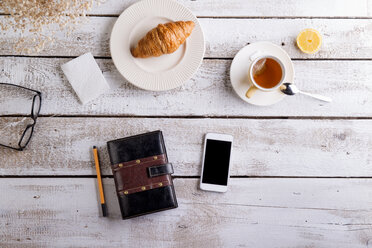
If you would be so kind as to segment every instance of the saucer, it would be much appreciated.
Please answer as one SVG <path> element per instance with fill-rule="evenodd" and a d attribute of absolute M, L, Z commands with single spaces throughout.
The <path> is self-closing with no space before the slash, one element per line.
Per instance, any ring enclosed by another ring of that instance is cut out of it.
<path fill-rule="evenodd" d="M 238 95 L 241 99 L 251 104 L 261 106 L 268 106 L 276 103 L 282 100 L 286 95 L 281 92 L 280 89 L 268 92 L 265 92 L 258 90 L 255 93 L 251 98 L 247 98 L 245 95 L 251 84 L 248 75 L 249 69 L 251 64 L 254 59 L 251 58 L 255 53 L 259 53 L 263 55 L 269 55 L 277 57 L 283 64 L 286 70 L 286 74 L 284 78 L 284 82 L 294 83 L 294 69 L 293 64 L 289 56 L 283 49 L 276 45 L 269 42 L 258 42 L 246 46 L 239 51 L 234 58 L 231 65 L 230 72 L 230 80 L 234 90 Z"/>
<path fill-rule="evenodd" d="M 154 91 L 161 91 L 173 89 L 180 86 L 189 79 L 196 72 L 203 60 L 205 48 L 204 43 L 204 34 L 197 18 L 191 11 L 181 4 L 173 0 L 143 0 L 135 3 L 129 7 L 120 15 L 115 24 L 112 31 L 110 41 L 110 48 L 111 54 L 114 64 L 118 70 L 129 82 L 142 89 Z M 174 53 L 163 55 L 158 57 L 142 58 L 134 58 L 130 52 L 130 48 L 136 46 L 139 40 L 147 34 L 147 32 L 154 28 L 160 23 L 164 23 L 181 20 L 186 21 L 193 21 L 195 26 L 191 34 L 184 43 Z"/>

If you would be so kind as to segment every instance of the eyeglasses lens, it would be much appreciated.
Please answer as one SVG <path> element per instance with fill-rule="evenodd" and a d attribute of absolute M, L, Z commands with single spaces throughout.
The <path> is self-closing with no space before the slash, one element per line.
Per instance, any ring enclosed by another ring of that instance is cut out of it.
<path fill-rule="evenodd" d="M 14 148 L 19 148 L 20 145 L 23 149 L 29 142 L 33 132 L 33 126 L 35 122 L 35 119 L 39 114 L 41 103 L 41 97 L 34 91 L 26 89 L 13 85 L 0 84 L 0 115 L 20 115 L 25 117 L 8 117 L 0 118 L 0 144 Z"/>
<path fill-rule="evenodd" d="M 36 95 L 34 98 L 34 100 L 32 112 L 32 115 L 35 119 L 39 114 L 41 103 L 41 99 L 39 95 Z"/>
<path fill-rule="evenodd" d="M 28 126 L 24 133 L 24 135 L 19 145 L 22 147 L 25 147 L 27 145 L 31 138 L 33 130 L 33 127 L 32 126 Z"/>
<path fill-rule="evenodd" d="M 22 115 L 29 116 L 33 100 L 36 93 L 32 91 L 18 87 L 17 86 L 0 84 L 0 115 Z"/>

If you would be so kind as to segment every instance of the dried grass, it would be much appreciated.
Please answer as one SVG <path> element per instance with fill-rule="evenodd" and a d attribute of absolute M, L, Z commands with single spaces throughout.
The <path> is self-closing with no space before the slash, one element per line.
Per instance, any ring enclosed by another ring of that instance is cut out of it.
<path fill-rule="evenodd" d="M 16 32 L 20 31 L 22 33 L 13 48 L 19 53 L 26 53 L 28 54 L 37 53 L 45 49 L 47 44 L 52 44 L 54 41 L 54 34 L 58 31 L 62 31 L 67 30 L 67 34 L 71 34 L 78 25 L 87 20 L 86 16 L 87 12 L 91 10 L 94 5 L 99 5 L 106 0 L 0 0 L 0 9 L 6 14 L 5 19 L 0 25 L 2 32 L 12 29 Z"/>

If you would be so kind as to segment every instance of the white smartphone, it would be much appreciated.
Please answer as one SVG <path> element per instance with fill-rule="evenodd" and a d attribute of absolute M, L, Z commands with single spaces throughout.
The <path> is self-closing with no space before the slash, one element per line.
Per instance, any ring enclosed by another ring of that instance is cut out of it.
<path fill-rule="evenodd" d="M 231 135 L 212 133 L 208 133 L 205 135 L 204 146 L 204 152 L 203 157 L 201 177 L 200 184 L 200 189 L 210 191 L 222 192 L 226 192 L 229 179 L 229 175 L 233 143 L 233 138 Z"/>

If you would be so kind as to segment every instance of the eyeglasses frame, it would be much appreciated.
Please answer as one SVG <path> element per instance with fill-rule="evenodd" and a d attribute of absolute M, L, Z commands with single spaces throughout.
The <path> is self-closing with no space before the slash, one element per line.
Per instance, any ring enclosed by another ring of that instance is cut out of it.
<path fill-rule="evenodd" d="M 35 124 L 36 126 L 36 121 L 39 115 L 41 107 L 42 101 L 42 96 L 41 98 L 42 92 L 18 85 L 7 83 L 0 83 L 0 85 L 5 85 L 12 86 L 31 91 L 36 93 L 36 95 L 34 95 L 31 110 L 31 116 L 30 116 L 33 121 L 33 123 L 27 125 L 18 143 L 18 148 L 5 145 L 0 143 L 0 146 L 8 148 L 19 151 L 23 151 L 26 148 L 30 141 L 33 135 Z M 28 139 L 24 145 L 23 146 L 21 145 L 25 135 L 30 128 L 31 128 L 31 133 Z M 38 98 L 39 96 L 40 105 L 39 103 L 39 108 L 36 113 L 34 113 L 34 109 L 37 96 Z"/>

